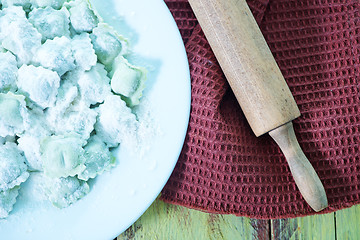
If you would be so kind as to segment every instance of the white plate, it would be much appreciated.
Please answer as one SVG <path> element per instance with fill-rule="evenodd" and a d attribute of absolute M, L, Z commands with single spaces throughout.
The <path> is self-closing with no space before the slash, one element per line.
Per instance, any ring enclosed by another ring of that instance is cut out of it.
<path fill-rule="evenodd" d="M 129 38 L 133 45 L 135 63 L 146 65 L 150 70 L 148 77 L 148 87 L 144 96 L 149 100 L 154 118 L 162 132 L 151 140 L 150 148 L 146 153 L 144 158 L 136 157 L 121 147 L 118 153 L 118 165 L 109 173 L 99 176 L 93 184 L 91 191 L 87 196 L 68 208 L 59 210 L 43 199 L 32 196 L 35 191 L 22 191 L 11 215 L 6 220 L 0 220 L 0 239 L 62 239 L 87 240 L 112 239 L 125 230 L 140 217 L 156 198 L 167 181 L 175 165 L 182 147 L 187 128 L 190 109 L 190 79 L 187 59 L 182 40 L 171 14 L 162 0 L 92 0 L 93 3 L 104 20 L 114 26 L 120 33 Z M 26 184 L 31 186 L 31 181 Z"/>

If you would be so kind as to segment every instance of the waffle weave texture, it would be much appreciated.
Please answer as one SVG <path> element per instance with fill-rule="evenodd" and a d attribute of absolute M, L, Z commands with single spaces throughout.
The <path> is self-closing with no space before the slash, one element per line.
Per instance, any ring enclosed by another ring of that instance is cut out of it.
<path fill-rule="evenodd" d="M 353 0 L 248 0 L 249 5 L 302 113 L 301 117 L 293 121 L 295 130 L 300 144 L 323 183 L 328 197 L 329 207 L 320 213 L 325 213 L 351 206 L 360 202 L 360 161 L 359 146 L 360 142 L 359 83 L 360 45 L 360 2 Z M 167 202 L 215 213 L 225 213 L 264 219 L 306 216 L 314 213 L 301 196 L 292 177 L 285 159 L 277 146 L 268 135 L 255 138 L 241 110 L 189 5 L 186 0 L 165 0 L 177 23 L 183 38 L 188 56 L 191 74 L 192 94 L 191 116 L 185 143 L 174 171 L 162 192 L 161 199 Z"/>

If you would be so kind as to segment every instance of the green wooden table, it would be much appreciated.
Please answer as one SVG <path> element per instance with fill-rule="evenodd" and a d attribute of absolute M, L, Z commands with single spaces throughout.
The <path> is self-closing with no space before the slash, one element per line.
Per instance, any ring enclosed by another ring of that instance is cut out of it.
<path fill-rule="evenodd" d="M 292 219 L 270 220 L 257 220 L 244 217 L 237 217 L 233 215 L 228 215 L 210 214 L 178 206 L 167 204 L 157 199 L 138 221 L 117 238 L 118 240 L 131 239 L 160 240 L 164 239 L 169 240 L 205 240 L 209 239 L 214 240 L 223 239 L 227 240 L 238 239 L 302 239 L 329 240 L 336 239 L 340 240 L 347 239 L 360 239 L 360 205 L 328 214 L 318 215 Z"/>

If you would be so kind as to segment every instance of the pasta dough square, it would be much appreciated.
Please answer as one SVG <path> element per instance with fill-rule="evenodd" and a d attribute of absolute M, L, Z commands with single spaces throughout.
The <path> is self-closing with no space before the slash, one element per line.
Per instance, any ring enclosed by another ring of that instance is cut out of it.
<path fill-rule="evenodd" d="M 0 51 L 0 92 L 6 92 L 10 90 L 14 91 L 18 88 L 16 86 L 17 72 L 18 72 L 17 63 L 15 56 L 9 52 L 1 53 Z"/>
<path fill-rule="evenodd" d="M 84 154 L 84 150 L 82 147 L 87 143 L 79 135 L 71 134 L 67 135 L 52 136 L 44 138 L 40 143 L 40 150 L 44 172 L 48 177 L 56 178 L 72 176 L 72 177 L 82 172 L 85 168 L 84 162 L 85 162 Z"/>
<path fill-rule="evenodd" d="M 86 168 L 84 171 L 78 174 L 78 178 L 86 181 L 91 178 L 95 178 L 96 176 L 101 174 L 105 171 L 110 170 L 115 164 L 116 159 L 111 153 L 106 145 L 98 136 L 94 135 L 89 139 L 88 143 L 84 148 L 85 152 L 84 155 L 86 160 L 84 164 Z"/>
<path fill-rule="evenodd" d="M 71 24 L 73 28 L 77 33 L 86 32 L 91 32 L 93 28 L 95 28 L 99 22 L 98 18 L 92 10 L 90 3 L 86 0 L 77 0 L 69 2 L 66 6 L 69 8 Z"/>
<path fill-rule="evenodd" d="M 26 107 L 25 98 L 23 95 L 16 95 L 10 92 L 3 94 L 5 93 L 0 93 L 0 137 L 13 136 L 21 133 L 25 130 L 26 122 L 28 119 L 28 111 Z"/>
<path fill-rule="evenodd" d="M 136 130 L 138 127 L 138 123 L 135 115 L 131 111 L 131 109 L 127 107 L 125 102 L 119 96 L 113 95 L 108 95 L 103 104 L 100 105 L 98 109 L 99 113 L 95 127 L 96 132 L 99 137 L 110 147 L 115 147 L 124 140 L 129 140 L 123 137 L 135 137 Z"/>
<path fill-rule="evenodd" d="M 0 145 L 0 191 L 5 191 L 13 188 L 17 186 L 26 181 L 30 174 L 27 172 L 28 167 L 25 163 L 25 158 L 15 143 L 9 143 L 9 142 L 4 145 Z"/>
<path fill-rule="evenodd" d="M 41 45 L 41 35 L 26 18 L 20 17 L 15 17 L 13 16 L 8 18 L 10 19 L 2 24 L 9 23 L 2 32 L 2 45 L 6 50 L 10 51 L 17 57 L 18 65 L 19 67 L 23 64 L 28 64 L 31 62 L 34 55 L 37 50 Z M 2 17 L 4 17 L 6 21 L 6 15 Z"/>
<path fill-rule="evenodd" d="M 139 104 L 142 96 L 143 90 L 145 89 L 146 71 L 144 68 L 138 67 L 130 64 L 124 57 L 120 55 L 115 60 L 113 63 L 112 70 L 110 73 L 111 81 L 111 87 L 114 92 L 122 95 L 127 104 L 131 107 Z"/>
<path fill-rule="evenodd" d="M 95 55 L 95 51 L 91 42 L 91 40 L 88 33 L 82 33 L 82 34 L 74 36 L 72 40 L 72 49 L 75 60 L 75 62 L 78 67 L 78 68 L 83 69 L 87 71 L 91 69 L 92 67 L 96 65 L 97 61 L 97 56 Z"/>
<path fill-rule="evenodd" d="M 108 25 L 104 23 L 99 23 L 97 27 L 93 29 L 92 33 L 90 35 L 95 51 L 99 61 L 106 66 L 110 65 L 115 59 L 118 55 L 122 55 L 127 53 L 128 41 L 123 37 L 119 35 Z"/>
<path fill-rule="evenodd" d="M 44 109 L 55 105 L 56 98 L 60 84 L 60 78 L 57 73 L 48 69 L 41 67 L 37 67 L 30 65 L 23 65 L 18 72 L 18 77 L 17 84 L 20 93 L 22 93 L 33 101 L 39 106 Z"/>
<path fill-rule="evenodd" d="M 70 28 L 69 22 L 70 24 L 69 15 L 70 15 L 67 9 L 63 8 L 60 10 L 56 10 L 50 7 L 44 8 L 33 9 L 29 14 L 29 20 L 42 36 L 42 40 L 43 42 L 48 39 L 53 39 L 56 37 L 66 36 L 70 36 L 70 31 L 69 26 Z"/>
<path fill-rule="evenodd" d="M 42 45 L 38 49 L 34 57 L 34 61 L 44 67 L 57 72 L 60 77 L 67 72 L 75 69 L 75 60 L 72 52 L 71 45 L 71 41 L 67 37 L 63 36 L 61 37 L 56 37 L 52 40 L 48 40 Z"/>
<path fill-rule="evenodd" d="M 58 10 L 59 9 L 61 8 L 66 1 L 67 0 L 30 0 L 32 4 L 32 7 L 36 8 L 40 8 L 51 7 Z"/>
<path fill-rule="evenodd" d="M 52 178 L 44 177 L 44 191 L 53 205 L 59 208 L 63 208 L 68 206 L 85 196 L 89 191 L 89 185 L 84 181 L 78 179 L 74 177 L 60 178 Z"/>
<path fill-rule="evenodd" d="M 18 186 L 4 191 L 0 191 L 0 219 L 8 217 L 9 214 L 13 208 L 14 203 L 15 204 L 18 193 L 19 188 Z"/>
<path fill-rule="evenodd" d="M 79 71 L 77 77 L 78 81 L 78 85 L 82 101 L 89 105 L 88 106 L 99 103 L 102 103 L 107 96 L 111 94 L 110 80 L 107 76 L 107 73 L 102 64 L 98 63 L 97 65 L 93 67 L 90 71 Z"/>

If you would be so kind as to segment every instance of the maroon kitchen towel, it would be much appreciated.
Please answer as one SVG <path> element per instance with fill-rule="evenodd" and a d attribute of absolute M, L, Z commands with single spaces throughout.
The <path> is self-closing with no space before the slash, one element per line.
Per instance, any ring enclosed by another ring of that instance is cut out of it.
<path fill-rule="evenodd" d="M 249 5 L 286 80 L 302 113 L 301 117 L 294 121 L 294 127 L 301 146 L 323 182 L 329 201 L 329 207 L 321 213 L 333 211 L 359 203 L 360 156 L 359 151 L 360 127 L 359 100 L 360 24 L 360 2 L 353 0 L 248 0 Z M 310 215 L 314 213 L 301 196 L 294 182 L 285 159 L 276 145 L 268 135 L 255 138 L 233 94 L 187 1 L 183 0 L 165 0 L 177 23 L 183 38 L 188 56 L 191 74 L 192 100 L 190 121 L 186 138 L 180 157 L 173 173 L 161 194 L 161 199 L 167 202 L 215 213 L 226 213 L 257 218 L 280 218 Z"/>

